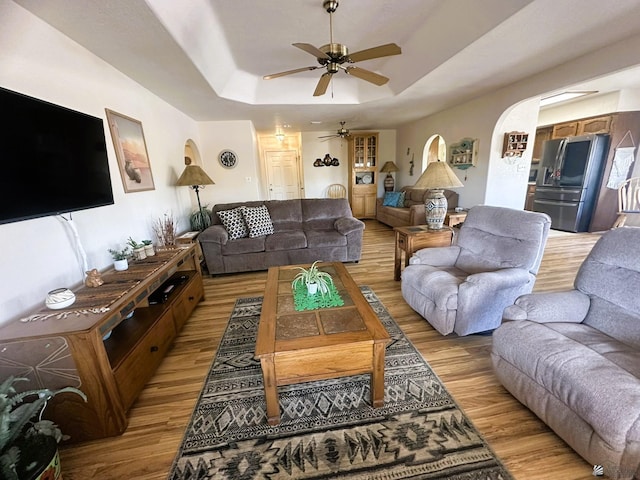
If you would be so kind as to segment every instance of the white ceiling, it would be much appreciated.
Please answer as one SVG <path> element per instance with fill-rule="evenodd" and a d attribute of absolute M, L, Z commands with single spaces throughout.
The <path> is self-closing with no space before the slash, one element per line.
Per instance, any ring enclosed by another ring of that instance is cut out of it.
<path fill-rule="evenodd" d="M 257 131 L 273 131 L 277 125 L 288 124 L 293 131 L 337 130 L 342 119 L 353 129 L 386 129 L 420 118 L 553 67 L 602 47 L 640 33 L 640 0 L 342 0 L 333 18 L 334 42 L 345 44 L 353 52 L 391 42 L 401 46 L 403 54 L 356 64 L 391 78 L 387 85 L 378 87 L 339 71 L 324 97 L 311 96 L 323 69 L 263 81 L 266 74 L 317 65 L 315 58 L 290 44 L 301 41 L 319 47 L 329 42 L 329 15 L 322 7 L 322 0 L 110 0 L 105 2 L 76 0 L 15 0 L 16 2 L 196 120 L 252 120 Z M 598 81 L 590 86 L 604 92 L 640 85 L 638 71 Z"/>

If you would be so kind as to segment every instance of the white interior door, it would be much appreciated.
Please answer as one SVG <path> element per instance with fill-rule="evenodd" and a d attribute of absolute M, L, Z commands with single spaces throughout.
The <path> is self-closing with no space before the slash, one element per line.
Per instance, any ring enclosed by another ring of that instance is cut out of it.
<path fill-rule="evenodd" d="M 300 179 L 297 150 L 284 150 L 282 151 L 266 151 L 265 156 L 268 186 L 268 195 L 270 200 L 279 200 L 301 198 L 302 189 Z"/>

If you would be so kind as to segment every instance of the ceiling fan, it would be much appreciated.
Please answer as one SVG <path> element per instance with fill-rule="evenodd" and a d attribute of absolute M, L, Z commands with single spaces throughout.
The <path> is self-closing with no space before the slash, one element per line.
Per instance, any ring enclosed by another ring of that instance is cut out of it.
<path fill-rule="evenodd" d="M 337 9 L 339 4 L 338 0 L 323 0 L 323 8 L 330 14 L 330 43 L 319 48 L 307 43 L 296 43 L 292 45 L 316 57 L 320 66 L 310 66 L 268 75 L 262 77 L 266 80 L 272 79 L 288 75 L 323 68 L 327 69 L 320 78 L 313 95 L 320 96 L 325 93 L 333 75 L 341 70 L 351 75 L 379 86 L 386 84 L 389 78 L 371 71 L 354 66 L 344 66 L 344 64 L 350 64 L 366 60 L 401 54 L 401 48 L 393 42 L 353 53 L 349 53 L 347 46 L 333 42 L 333 26 L 332 15 Z"/>
<path fill-rule="evenodd" d="M 351 135 L 348 129 L 345 129 L 344 126 L 346 122 L 342 121 L 340 123 L 341 127 L 335 134 L 322 136 L 318 137 L 320 139 L 325 139 L 325 141 L 330 139 L 331 138 L 341 138 L 341 139 L 350 137 Z"/>

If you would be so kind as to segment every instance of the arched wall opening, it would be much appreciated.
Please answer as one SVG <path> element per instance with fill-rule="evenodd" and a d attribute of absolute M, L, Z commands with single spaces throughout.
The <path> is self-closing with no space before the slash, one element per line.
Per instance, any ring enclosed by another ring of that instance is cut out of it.
<path fill-rule="evenodd" d="M 424 145 L 422 157 L 422 163 L 420 172 L 424 171 L 430 162 L 439 160 L 443 161 L 447 161 L 447 147 L 444 138 L 439 134 L 435 134 L 428 138 Z"/>

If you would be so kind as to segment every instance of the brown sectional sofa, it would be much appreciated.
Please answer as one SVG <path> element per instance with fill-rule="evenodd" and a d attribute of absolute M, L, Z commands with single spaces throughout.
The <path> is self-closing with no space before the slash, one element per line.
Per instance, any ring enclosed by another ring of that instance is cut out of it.
<path fill-rule="evenodd" d="M 198 236 L 209 274 L 214 274 L 263 270 L 273 266 L 308 263 L 318 260 L 325 261 L 355 262 L 360 261 L 364 223 L 353 217 L 348 201 L 344 199 L 293 199 L 287 200 L 255 201 L 215 205 L 211 212 L 212 224 Z M 242 207 L 257 207 L 266 205 L 273 227 L 274 233 L 253 238 L 239 238 L 231 240 L 217 212 Z"/>
<path fill-rule="evenodd" d="M 381 222 L 392 227 L 404 226 L 421 225 L 426 224 L 425 209 L 425 199 L 428 193 L 429 189 L 418 189 L 410 187 L 402 187 L 401 190 L 405 192 L 405 198 L 404 207 L 395 207 L 383 206 L 383 198 L 378 198 L 377 202 L 376 219 Z M 451 190 L 444 190 L 444 194 L 448 202 L 448 208 L 452 209 L 458 206 L 458 193 Z"/>

